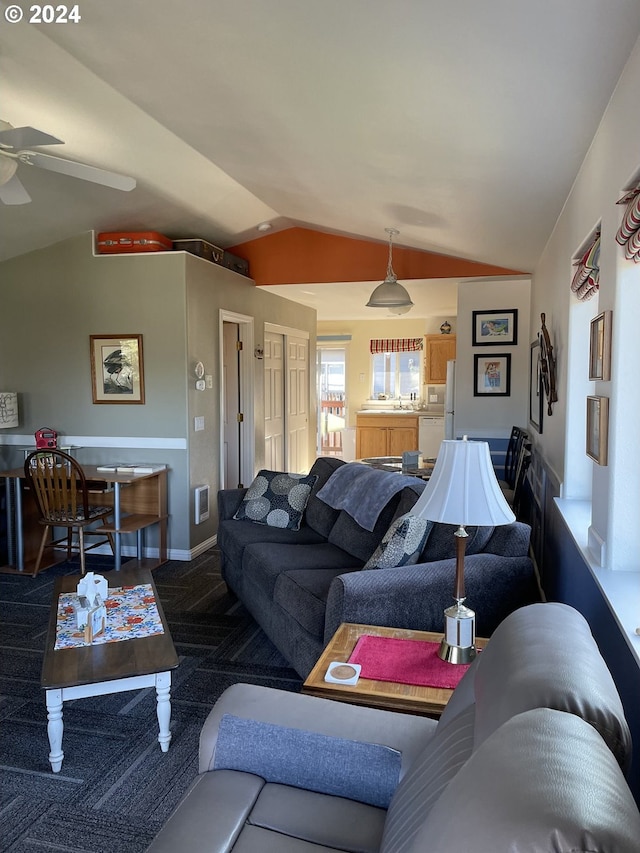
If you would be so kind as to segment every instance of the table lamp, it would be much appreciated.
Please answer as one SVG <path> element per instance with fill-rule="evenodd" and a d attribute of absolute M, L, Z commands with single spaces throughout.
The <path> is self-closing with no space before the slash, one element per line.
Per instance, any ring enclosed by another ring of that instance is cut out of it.
<path fill-rule="evenodd" d="M 465 526 L 496 526 L 513 522 L 515 516 L 502 494 L 492 465 L 488 443 L 478 441 L 468 441 L 465 435 L 464 440 L 446 440 L 442 441 L 432 475 L 411 513 L 435 522 L 456 525 L 456 568 L 454 597 L 456 604 L 445 610 L 445 633 L 438 654 L 441 659 L 457 664 L 470 663 L 476 655 L 475 640 L 475 612 L 465 606 L 464 559 L 468 534 Z"/>

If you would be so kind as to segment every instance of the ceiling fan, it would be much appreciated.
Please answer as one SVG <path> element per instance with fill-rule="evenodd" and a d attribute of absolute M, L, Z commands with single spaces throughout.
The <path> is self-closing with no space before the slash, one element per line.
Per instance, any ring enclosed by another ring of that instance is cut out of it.
<path fill-rule="evenodd" d="M 0 120 L 0 200 L 6 205 L 18 205 L 30 202 L 31 198 L 16 173 L 19 163 L 45 169 L 124 191 L 130 191 L 136 187 L 136 179 L 107 171 L 82 163 L 43 153 L 29 150 L 33 146 L 64 144 L 62 140 L 29 126 L 15 128 L 7 122 Z"/>

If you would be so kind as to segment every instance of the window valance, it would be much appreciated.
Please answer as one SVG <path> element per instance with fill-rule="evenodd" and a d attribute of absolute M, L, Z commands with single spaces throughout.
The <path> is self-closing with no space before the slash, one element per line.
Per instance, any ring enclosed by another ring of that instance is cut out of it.
<path fill-rule="evenodd" d="M 625 256 L 636 263 L 640 262 L 640 185 L 624 195 L 618 202 L 627 206 L 621 225 L 616 235 L 616 240 L 625 250 Z"/>
<path fill-rule="evenodd" d="M 584 301 L 591 299 L 598 291 L 599 287 L 599 265 L 600 243 L 601 238 L 600 231 L 597 231 L 594 236 L 585 253 L 578 259 L 574 261 L 574 265 L 577 267 L 571 285 L 571 289 L 576 295 L 579 300 Z"/>
<path fill-rule="evenodd" d="M 423 349 L 423 338 L 413 338 L 409 339 L 370 339 L 370 351 L 372 354 L 386 352 L 404 352 L 419 351 Z"/>

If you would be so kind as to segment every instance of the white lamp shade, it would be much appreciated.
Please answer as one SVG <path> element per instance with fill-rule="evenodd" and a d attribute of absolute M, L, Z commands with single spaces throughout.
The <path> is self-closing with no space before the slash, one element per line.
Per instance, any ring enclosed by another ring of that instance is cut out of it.
<path fill-rule="evenodd" d="M 425 489 L 410 513 L 436 522 L 466 526 L 495 526 L 512 523 L 515 516 L 505 499 L 498 483 L 491 460 L 488 443 L 468 440 L 442 440 L 434 469 Z"/>
<path fill-rule="evenodd" d="M 18 409 L 18 397 L 16 392 L 4 392 L 0 391 L 0 429 L 5 428 L 11 428 L 19 426 Z"/>

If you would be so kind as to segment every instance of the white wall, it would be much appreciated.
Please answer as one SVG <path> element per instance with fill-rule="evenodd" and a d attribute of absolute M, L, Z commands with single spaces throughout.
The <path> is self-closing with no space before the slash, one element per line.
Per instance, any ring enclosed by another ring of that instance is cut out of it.
<path fill-rule="evenodd" d="M 476 437 L 507 437 L 513 425 L 527 428 L 528 416 L 529 333 L 530 279 L 486 279 L 462 282 L 458 288 L 455 414 L 456 435 L 470 434 Z M 476 310 L 505 310 L 518 309 L 518 328 L 517 345 L 513 346 L 497 343 L 494 348 L 472 346 L 472 312 Z M 474 354 L 487 355 L 493 352 L 511 354 L 511 387 L 510 396 L 474 397 Z"/>
<path fill-rule="evenodd" d="M 637 570 L 640 547 L 640 445 L 637 426 L 640 409 L 640 383 L 637 376 L 640 365 L 640 266 L 625 259 L 614 238 L 624 210 L 616 202 L 631 180 L 640 174 L 640 40 L 632 53 L 534 275 L 532 287 L 532 336 L 541 312 L 545 312 L 558 360 L 559 399 L 537 442 L 545 458 L 563 484 L 563 496 L 592 500 L 591 544 L 603 541 L 602 551 L 593 553 L 604 566 Z M 572 260 L 598 223 L 602 229 L 600 296 L 583 306 L 570 291 Z M 612 381 L 588 382 L 588 322 L 604 309 L 613 309 Z M 605 467 L 595 465 L 585 454 L 585 398 L 588 393 L 610 398 L 609 464 Z"/>

